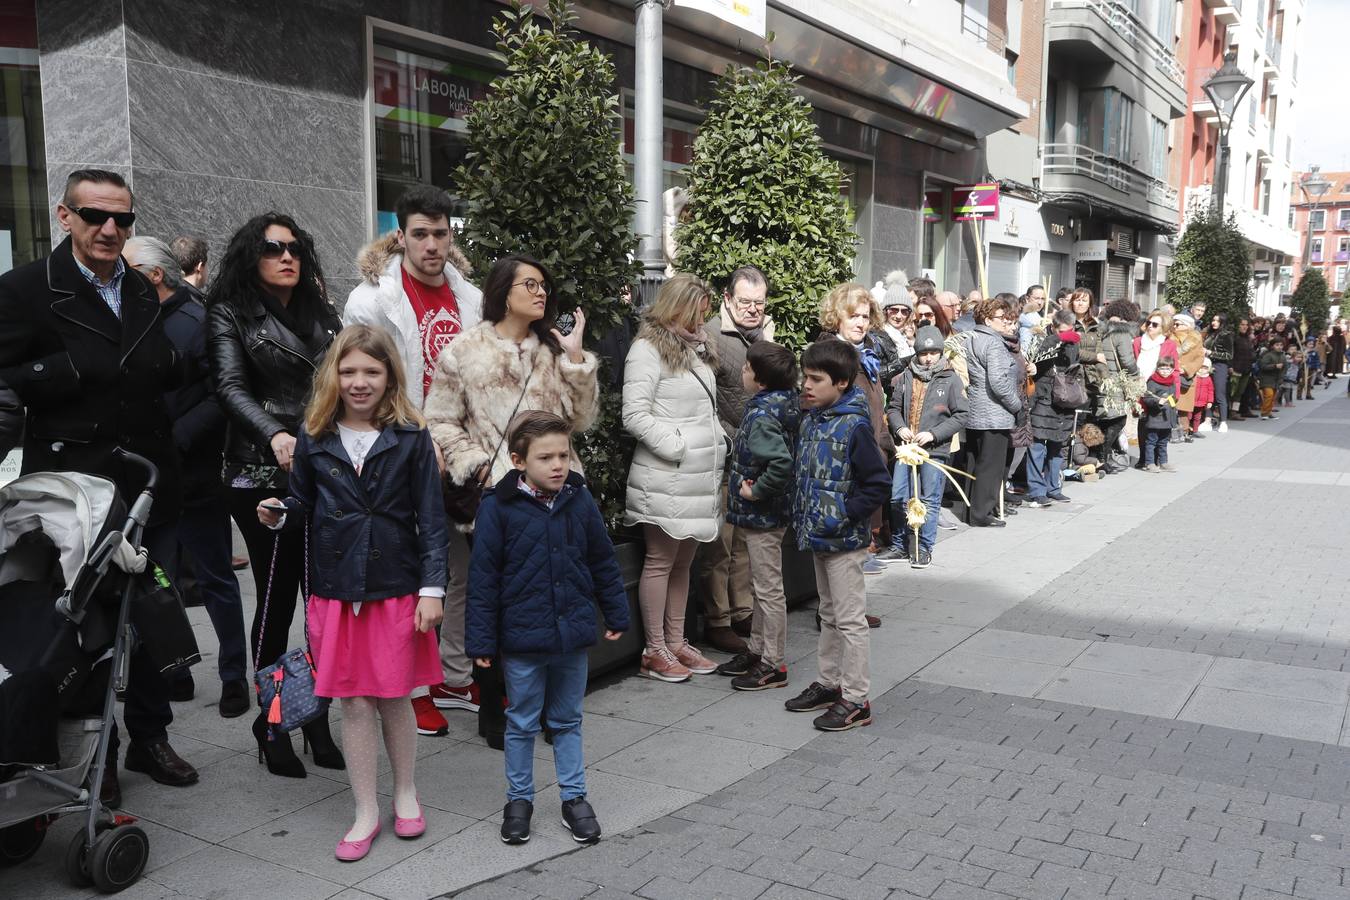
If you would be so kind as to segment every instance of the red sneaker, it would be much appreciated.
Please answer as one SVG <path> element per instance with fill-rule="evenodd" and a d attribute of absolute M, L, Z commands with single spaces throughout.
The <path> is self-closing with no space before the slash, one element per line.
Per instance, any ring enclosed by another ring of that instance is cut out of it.
<path fill-rule="evenodd" d="M 448 724 L 445 718 L 438 710 L 429 696 L 412 697 L 412 704 L 416 719 L 417 732 L 422 735 L 435 736 L 442 736 L 448 734 Z"/>
<path fill-rule="evenodd" d="M 476 713 L 479 709 L 480 701 L 479 689 L 477 683 L 470 683 L 467 687 L 453 688 L 442 683 L 429 688 L 429 694 L 437 709 L 461 709 Z"/>

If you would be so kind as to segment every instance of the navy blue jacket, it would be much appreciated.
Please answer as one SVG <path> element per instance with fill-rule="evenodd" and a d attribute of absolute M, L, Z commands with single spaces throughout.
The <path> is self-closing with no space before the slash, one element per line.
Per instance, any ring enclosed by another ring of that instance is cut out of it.
<path fill-rule="evenodd" d="M 468 581 L 466 617 L 466 655 L 475 658 L 507 654 L 573 652 L 595 643 L 597 636 L 596 601 L 610 630 L 625 631 L 629 628 L 628 601 L 614 550 L 598 507 L 580 475 L 571 473 L 551 508 L 519 490 L 520 470 L 511 470 L 486 494 L 478 511 Z"/>
<path fill-rule="evenodd" d="M 193 293 L 190 285 L 184 283 L 160 307 L 166 333 L 183 362 L 185 369 L 183 386 L 164 394 L 165 409 L 172 421 L 173 440 L 182 460 L 184 507 L 216 502 L 222 490 L 221 469 L 227 421 L 226 414 L 215 397 L 206 342 L 206 308 Z"/>
<path fill-rule="evenodd" d="M 378 600 L 418 593 L 422 587 L 443 587 L 447 581 L 448 530 L 433 442 L 427 430 L 413 425 L 386 427 L 373 442 L 358 476 L 335 430 L 313 439 L 300 428 L 289 480 L 287 528 L 309 521 L 310 592 L 324 598 L 351 602 Z"/>

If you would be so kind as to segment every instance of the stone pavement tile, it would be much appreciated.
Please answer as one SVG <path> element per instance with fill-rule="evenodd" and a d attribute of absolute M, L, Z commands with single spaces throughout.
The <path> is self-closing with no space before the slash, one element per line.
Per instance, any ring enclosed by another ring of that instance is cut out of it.
<path fill-rule="evenodd" d="M 505 802 L 505 773 L 502 753 L 482 745 L 463 743 L 418 762 L 415 775 L 420 800 L 424 805 L 474 819 L 481 819 L 500 811 Z M 536 763 L 534 774 L 536 789 L 542 789 L 555 782 L 553 767 Z M 385 773 L 378 778 L 378 789 L 384 797 L 392 796 L 392 773 Z"/>
<path fill-rule="evenodd" d="M 1007 659 L 1057 665 L 1067 665 L 1090 646 L 1090 642 L 987 628 L 982 630 L 960 645 L 961 652 Z"/>
<path fill-rule="evenodd" d="M 789 669 L 790 682 L 787 688 L 753 692 L 736 692 L 730 690 L 728 678 L 719 682 L 728 692 L 722 699 L 692 714 L 676 725 L 678 729 L 696 734 L 711 734 L 734 739 L 749 740 L 789 750 L 800 748 L 820 734 L 811 725 L 811 717 L 789 713 L 783 707 L 783 703 L 816 678 L 815 658 Z"/>
<path fill-rule="evenodd" d="M 1235 728 L 1246 728 L 1276 735 L 1318 741 L 1329 742 L 1338 739 L 1346 705 L 1315 702 L 1212 687 L 1201 684 L 1178 716 L 1183 719 Z"/>
<path fill-rule="evenodd" d="M 1287 483 L 1325 485 L 1335 485 L 1342 473 L 1338 471 L 1300 471 L 1290 470 L 1281 472 L 1274 480 L 1280 483 Z"/>
<path fill-rule="evenodd" d="M 708 793 L 719 790 L 756 770 L 767 766 L 787 754 L 785 750 L 760 744 L 730 739 L 711 734 L 696 734 L 676 729 L 665 729 L 596 764 L 596 769 L 644 781 Z"/>
<path fill-rule="evenodd" d="M 1186 702 L 1199 679 L 1184 681 L 1081 669 L 1070 666 L 1064 669 L 1034 695 L 1038 698 L 1168 718 L 1176 716 Z"/>
<path fill-rule="evenodd" d="M 877 633 L 873 640 L 874 651 L 869 658 L 874 696 L 880 695 L 955 647 L 975 633 L 976 629 L 966 626 L 936 624 L 903 616 L 886 619 L 883 627 L 885 634 Z"/>
<path fill-rule="evenodd" d="M 214 900 L 254 900 L 260 897 L 284 897 L 299 900 L 328 898 L 339 892 L 344 886 L 221 847 L 208 847 L 151 874 L 150 880 L 168 889 L 199 897 L 204 896 L 203 887 L 209 885 L 209 896 Z"/>
<path fill-rule="evenodd" d="M 1102 641 L 1095 641 L 1071 663 L 1071 667 L 1127 675 L 1135 675 L 1198 682 L 1211 665 L 1212 659 L 1202 654 L 1187 653 Z"/>
<path fill-rule="evenodd" d="M 575 850 L 579 846 L 559 828 L 554 830 L 541 820 L 540 827 L 533 829 L 530 841 L 522 845 L 505 845 L 500 839 L 500 826 L 489 822 L 480 822 L 454 835 L 423 847 L 415 854 L 357 884 L 359 889 L 390 900 L 419 900 L 456 891 L 514 869 L 526 867 L 550 857 Z"/>
<path fill-rule="evenodd" d="M 1032 696 L 1059 672 L 1061 666 L 988 656 L 967 652 L 959 646 L 919 671 L 915 677 L 929 682 L 986 691 L 1001 691 L 1022 696 Z"/>
<path fill-rule="evenodd" d="M 292 868 L 342 885 L 354 885 L 420 851 L 430 844 L 475 824 L 476 820 L 424 804 L 423 810 L 427 820 L 427 831 L 420 839 L 402 840 L 393 835 L 390 809 L 391 797 L 379 797 L 383 830 L 366 859 L 353 863 L 339 862 L 334 856 L 335 846 L 350 826 L 353 812 L 351 794 L 344 792 L 224 841 L 224 846 L 247 855 Z"/>
<path fill-rule="evenodd" d="M 1219 658 L 1205 675 L 1202 684 L 1208 687 L 1223 688 L 1273 696 L 1344 705 L 1350 696 L 1350 672 L 1333 672 L 1253 661 Z"/>
<path fill-rule="evenodd" d="M 688 716 L 726 697 L 726 688 L 710 680 L 721 676 L 704 676 L 686 683 L 670 684 L 639 677 L 631 677 L 592 691 L 586 695 L 583 707 L 585 714 L 595 713 L 663 726 L 676 724 Z"/>
<path fill-rule="evenodd" d="M 585 714 L 582 727 L 584 760 L 590 765 L 615 753 L 660 730 L 661 726 L 600 714 Z M 540 736 L 536 740 L 534 755 L 537 761 L 550 766 L 553 758 L 553 747 Z"/>
<path fill-rule="evenodd" d="M 906 619 L 942 625 L 960 626 L 972 629 L 981 628 L 1008 610 L 1016 607 L 1022 598 L 1009 591 L 1002 596 L 986 596 L 962 597 L 959 588 L 947 585 L 936 585 L 921 596 L 917 596 L 904 606 L 899 615 Z"/>

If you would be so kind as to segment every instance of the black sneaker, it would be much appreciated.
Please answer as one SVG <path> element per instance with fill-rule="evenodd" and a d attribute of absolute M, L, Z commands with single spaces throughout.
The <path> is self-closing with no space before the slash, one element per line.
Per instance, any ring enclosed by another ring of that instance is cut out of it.
<path fill-rule="evenodd" d="M 814 727 L 820 730 L 834 732 L 848 730 L 857 727 L 870 725 L 872 721 L 870 703 L 856 704 L 839 699 L 822 715 L 813 720 Z"/>
<path fill-rule="evenodd" d="M 785 709 L 794 712 L 809 712 L 827 708 L 843 699 L 839 688 L 829 688 L 817 682 L 813 682 L 797 696 L 785 702 Z"/>
<path fill-rule="evenodd" d="M 888 562 L 902 560 L 908 557 L 907 551 L 901 547 L 893 546 L 876 554 L 875 559 L 884 562 Z"/>
<path fill-rule="evenodd" d="M 530 825 L 533 809 L 532 802 L 524 800 L 512 800 L 505 805 L 503 813 L 503 821 L 501 829 L 501 838 L 504 843 L 515 845 L 526 843 L 530 838 Z"/>
<path fill-rule="evenodd" d="M 930 566 L 932 559 L 931 550 L 920 549 L 917 555 L 911 563 L 911 569 L 924 569 Z"/>
<path fill-rule="evenodd" d="M 742 691 L 756 691 L 775 688 L 786 687 L 788 683 L 786 666 L 774 667 L 762 660 L 757 660 L 753 667 L 745 673 L 733 679 L 730 686 L 735 690 Z"/>
<path fill-rule="evenodd" d="M 744 675 L 752 669 L 759 662 L 761 657 L 757 654 L 746 650 L 736 654 L 733 658 L 717 667 L 716 674 L 727 676 L 739 676 Z"/>
<path fill-rule="evenodd" d="M 1052 492 L 1047 494 L 1047 495 L 1051 500 L 1062 503 L 1068 503 L 1072 500 L 1066 495 L 1061 492 Z"/>
<path fill-rule="evenodd" d="M 563 823 L 572 834 L 574 841 L 585 844 L 597 843 L 601 836 L 601 830 L 594 811 L 584 796 L 562 802 L 562 815 Z"/>
<path fill-rule="evenodd" d="M 250 693 L 246 682 L 242 680 L 230 680 L 222 683 L 221 697 L 218 703 L 219 714 L 223 717 L 228 718 L 238 717 L 250 710 L 252 703 Z"/>

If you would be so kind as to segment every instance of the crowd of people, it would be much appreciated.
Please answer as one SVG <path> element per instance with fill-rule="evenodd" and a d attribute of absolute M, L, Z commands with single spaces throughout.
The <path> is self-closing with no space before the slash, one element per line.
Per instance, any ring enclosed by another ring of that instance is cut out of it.
<path fill-rule="evenodd" d="M 218 639 L 219 715 L 231 719 L 250 713 L 260 762 L 275 777 L 305 778 L 306 764 L 349 772 L 355 812 L 334 853 L 341 861 L 364 858 L 382 829 L 375 779 L 381 737 L 393 768 L 393 833 L 414 839 L 426 829 L 415 786 L 415 735 L 446 735 L 446 710 L 483 711 L 479 727 L 505 751 L 504 842 L 528 841 L 534 800 L 533 745 L 541 729 L 551 735 L 566 826 L 578 842 L 598 840 L 601 827 L 587 797 L 580 730 L 590 644 L 641 628 L 640 675 L 670 684 L 721 675 L 739 692 L 787 687 L 784 541 L 811 556 L 819 598 L 817 675 L 783 706 L 831 732 L 870 724 L 869 643 L 866 578 L 900 562 L 927 569 L 941 528 L 1003 526 L 1020 511 L 1067 503 L 1066 478 L 1175 471 L 1167 451 L 1307 397 L 1345 369 L 1345 325 L 1304 337 L 1290 319 L 1206 317 L 1204 305 L 1147 312 L 1120 298 L 1101 305 L 1088 289 L 961 296 L 895 272 L 875 288 L 841 283 L 821 302 L 819 335 L 800 355 L 774 341 L 765 273 L 746 264 L 721 287 L 675 272 L 641 310 L 637 334 L 621 355 L 622 425 L 637 443 L 627 478 L 625 524 L 644 539 L 637 622 L 632 622 L 612 543 L 570 438 L 597 421 L 602 384 L 582 310 L 560 310 L 554 272 L 524 252 L 499 258 L 476 286 L 452 235 L 450 198 L 434 187 L 413 188 L 397 201 L 397 230 L 365 247 L 357 263 L 362 280 L 338 311 L 310 234 L 288 214 L 254 216 L 231 236 L 208 284 L 205 242 L 129 235 L 137 216 L 131 190 L 115 172 L 74 171 L 55 214 L 67 236 L 47 258 L 0 276 L 0 437 L 5 451 L 22 437 L 24 471 L 80 471 L 109 477 L 129 496 L 141 487 L 113 450 L 121 446 L 155 462 L 163 478 L 143 544 L 173 580 L 190 571 Z M 198 690 L 187 669 L 166 677 L 135 652 L 125 702 L 126 768 L 175 787 L 196 784 L 199 774 L 168 742 L 173 706 Z M 285 654 L 298 604 L 314 669 L 314 695 L 339 701 L 344 725 L 340 748 L 323 711 L 304 723 L 301 755 L 248 682 Z M 247 628 L 232 553 L 232 523 L 246 548 L 259 602 Z M 691 595 L 705 602 L 703 640 L 730 658 L 716 663 L 689 641 L 686 616 Z M 114 738 L 101 799 L 121 804 Z"/>

